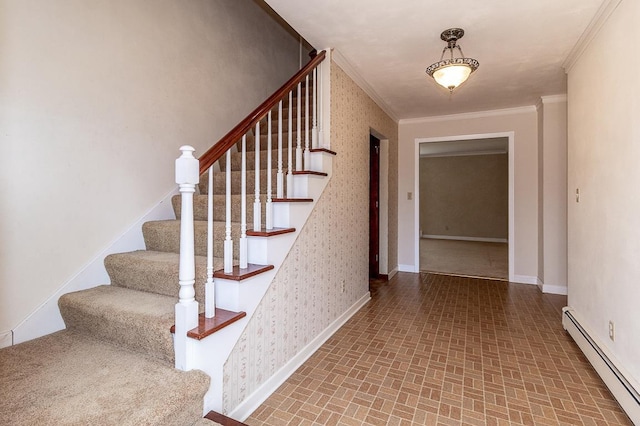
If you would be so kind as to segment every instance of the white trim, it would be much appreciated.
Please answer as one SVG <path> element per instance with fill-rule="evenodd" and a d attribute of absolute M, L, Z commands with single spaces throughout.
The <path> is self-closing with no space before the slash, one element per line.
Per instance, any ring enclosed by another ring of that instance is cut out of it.
<path fill-rule="evenodd" d="M 282 367 L 228 414 L 230 417 L 244 421 L 283 383 L 312 355 L 343 325 L 371 299 L 370 293 L 367 291 L 364 295 L 311 341 Z"/>
<path fill-rule="evenodd" d="M 8 347 L 13 345 L 13 333 L 10 329 L 9 331 L 0 332 L 0 348 Z"/>
<path fill-rule="evenodd" d="M 399 264 L 397 268 L 397 271 L 400 272 L 405 272 L 416 273 L 420 272 L 419 269 L 419 263 L 417 269 L 415 265 L 401 264 Z"/>
<path fill-rule="evenodd" d="M 634 424 L 640 425 L 640 405 L 632 393 L 638 398 L 638 392 L 640 388 L 640 384 L 636 381 L 632 377 L 619 361 L 611 352 L 586 325 L 579 314 L 571 307 L 563 308 L 562 322 L 564 329 L 568 332 L 579 347 L 615 398 Z M 632 389 L 627 389 L 623 381 Z M 617 370 L 615 372 L 611 367 Z M 569 316 L 573 317 L 573 321 Z"/>
<path fill-rule="evenodd" d="M 61 330 L 65 328 L 57 303 L 60 296 L 67 293 L 86 289 L 109 283 L 110 280 L 103 263 L 106 256 L 113 253 L 126 252 L 145 248 L 142 232 L 142 223 L 153 220 L 174 219 L 175 215 L 172 208 L 171 199 L 178 192 L 176 187 L 163 197 L 161 201 L 147 212 L 85 265 L 44 302 L 38 307 L 13 329 L 13 343 L 17 344 Z"/>
<path fill-rule="evenodd" d="M 333 62 L 337 64 L 371 99 L 395 122 L 398 123 L 397 115 L 394 113 L 392 109 L 384 100 L 373 88 L 359 73 L 356 69 L 335 47 L 332 52 L 332 56 Z"/>
<path fill-rule="evenodd" d="M 539 279 L 538 278 L 534 276 L 520 275 L 512 275 L 514 276 L 510 276 L 509 281 L 515 283 L 531 285 L 535 285 L 539 287 L 540 287 L 541 283 Z"/>
<path fill-rule="evenodd" d="M 419 124 L 436 122 L 458 120 L 478 119 L 497 116 L 520 114 L 535 112 L 537 108 L 533 105 L 525 106 L 511 108 L 465 113 L 446 115 L 404 119 L 399 120 L 399 125 L 408 124 Z"/>
<path fill-rule="evenodd" d="M 515 131 L 481 134 L 459 135 L 443 137 L 421 138 L 415 138 L 414 159 L 414 233 L 415 237 L 414 244 L 414 264 L 412 270 L 405 270 L 408 272 L 419 272 L 420 268 L 420 259 L 419 244 L 420 236 L 419 232 L 420 228 L 420 203 L 419 199 L 420 189 L 420 169 L 419 165 L 420 155 L 420 144 L 425 143 L 454 141 L 476 139 L 483 139 L 503 137 L 508 137 L 508 247 L 508 272 L 509 281 L 514 281 L 515 271 L 515 186 Z M 527 111 L 535 110 L 535 107 L 529 107 Z M 399 270 L 404 271 L 401 267 L 408 265 L 399 265 Z"/>
<path fill-rule="evenodd" d="M 421 158 L 429 158 L 450 157 L 471 156 L 494 155 L 505 154 L 509 151 L 500 149 L 495 150 L 477 151 L 464 151 L 452 153 L 425 154 L 420 155 Z"/>
<path fill-rule="evenodd" d="M 566 94 L 558 94 L 556 95 L 542 96 L 541 99 L 542 104 L 563 103 L 566 103 L 568 98 Z"/>
<path fill-rule="evenodd" d="M 398 269 L 397 267 L 395 268 L 390 272 L 389 271 L 388 278 L 390 280 L 398 273 Z"/>
<path fill-rule="evenodd" d="M 578 60 L 591 42 L 598 33 L 604 24 L 619 5 L 622 0 L 604 0 L 600 7 L 589 24 L 565 59 L 562 66 L 567 74 Z"/>
<path fill-rule="evenodd" d="M 388 274 L 389 262 L 389 227 L 388 223 L 389 197 L 389 187 L 388 183 L 389 179 L 389 139 L 385 138 L 380 138 L 373 133 L 375 132 L 372 128 L 370 132 L 380 140 L 379 167 L 379 227 L 378 231 L 379 249 L 379 274 Z"/>
<path fill-rule="evenodd" d="M 568 295 L 568 286 L 544 284 L 544 283 L 540 286 L 542 293 L 556 294 L 561 295 Z"/>
<path fill-rule="evenodd" d="M 478 237 L 456 236 L 442 235 L 422 234 L 420 238 L 427 239 L 434 239 L 449 240 L 468 241 L 487 242 L 504 243 L 508 243 L 508 239 L 502 238 L 494 238 Z"/>

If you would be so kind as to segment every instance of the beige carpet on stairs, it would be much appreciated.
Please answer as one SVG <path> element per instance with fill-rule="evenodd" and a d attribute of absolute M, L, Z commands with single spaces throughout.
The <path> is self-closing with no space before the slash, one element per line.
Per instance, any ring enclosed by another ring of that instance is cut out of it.
<path fill-rule="evenodd" d="M 0 350 L 0 423 L 10 425 L 193 425 L 202 417 L 202 402 L 209 385 L 209 377 L 198 370 L 186 372 L 179 371 L 164 363 L 128 350 L 69 331 L 62 331 L 18 345 Z"/>
<path fill-rule="evenodd" d="M 22 425 L 189 425 L 208 426 L 218 424 L 202 417 L 203 399 L 209 387 L 209 377 L 201 371 L 182 372 L 173 368 L 173 340 L 169 330 L 174 321 L 174 308 L 179 290 L 178 265 L 180 220 L 160 220 L 145 223 L 142 228 L 146 249 L 127 253 L 112 254 L 104 260 L 111 284 L 63 295 L 59 300 L 59 308 L 68 329 L 11 347 L 0 349 L 0 425 Z M 204 174 L 195 198 L 195 241 L 197 285 L 196 298 L 203 303 L 206 263 L 207 196 L 208 174 Z M 216 202 L 214 206 L 214 236 L 225 235 L 225 173 L 215 172 L 213 183 Z M 240 156 L 235 152 L 232 164 L 232 234 L 236 238 L 240 232 Z M 255 180 L 252 160 L 247 163 L 247 219 L 251 229 Z M 214 245 L 214 269 L 222 268 L 222 238 L 216 238 Z M 275 192 L 277 152 L 273 151 L 271 173 Z M 178 219 L 181 213 L 180 199 L 179 195 L 172 200 Z M 267 171 L 262 168 L 260 186 L 266 188 Z M 261 163 L 266 164 L 266 144 L 262 144 Z M 252 136 L 248 141 L 247 151 L 253 150 L 254 141 Z M 239 245 L 234 245 L 234 259 L 238 256 Z M 267 196 L 261 195 L 263 203 Z"/>

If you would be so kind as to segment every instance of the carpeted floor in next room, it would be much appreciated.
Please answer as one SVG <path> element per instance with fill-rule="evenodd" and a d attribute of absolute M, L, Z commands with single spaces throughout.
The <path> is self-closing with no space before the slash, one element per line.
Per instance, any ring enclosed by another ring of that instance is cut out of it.
<path fill-rule="evenodd" d="M 372 300 L 358 312 L 290 377 L 245 423 L 255 426 L 280 425 L 626 425 L 632 424 L 561 324 L 561 309 L 567 297 L 543 295 L 536 286 L 509 283 L 502 281 L 429 274 L 398 273 L 390 282 L 372 287 Z"/>

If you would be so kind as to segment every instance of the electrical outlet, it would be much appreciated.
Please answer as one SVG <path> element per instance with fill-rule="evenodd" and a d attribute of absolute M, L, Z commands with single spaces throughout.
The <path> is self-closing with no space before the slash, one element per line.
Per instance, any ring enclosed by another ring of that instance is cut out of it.
<path fill-rule="evenodd" d="M 613 341 L 615 341 L 615 329 L 614 322 L 610 320 L 609 323 L 609 338 Z"/>
<path fill-rule="evenodd" d="M 341 286 L 341 293 L 344 293 L 345 291 L 345 282 L 343 279 Z"/>
<path fill-rule="evenodd" d="M 579 203 L 580 201 L 580 189 L 578 188 L 576 188 L 576 203 Z"/>

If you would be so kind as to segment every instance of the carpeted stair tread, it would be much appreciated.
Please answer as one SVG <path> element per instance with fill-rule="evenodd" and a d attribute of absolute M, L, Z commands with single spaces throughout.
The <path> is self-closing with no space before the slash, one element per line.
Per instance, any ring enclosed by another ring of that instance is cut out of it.
<path fill-rule="evenodd" d="M 209 377 L 201 371 L 195 370 L 184 372 L 151 358 L 102 341 L 96 340 L 75 332 L 65 330 L 0 350 L 0 423 L 14 426 L 31 425 L 94 425 L 119 426 L 164 425 L 168 426 L 197 424 L 202 416 L 203 398 L 209 387 Z"/>
<path fill-rule="evenodd" d="M 214 181 L 213 190 L 214 194 L 218 194 L 222 195 L 226 194 L 226 172 L 214 172 Z M 241 170 L 236 170 L 231 172 L 231 194 L 241 194 Z M 255 194 L 255 170 L 247 170 L 246 174 L 247 194 Z M 200 194 L 208 194 L 208 172 L 205 172 L 200 178 L 199 188 Z M 264 169 L 260 169 L 260 190 L 261 194 L 266 193 L 267 183 L 267 171 Z M 277 178 L 277 168 L 272 168 L 272 187 L 273 193 L 275 195 Z"/>
<path fill-rule="evenodd" d="M 174 308 L 177 301 L 176 295 L 172 297 L 151 293 L 138 291 L 111 285 L 104 285 L 93 288 L 65 294 L 58 301 L 61 313 L 67 328 L 127 347 L 138 352 L 149 354 L 173 364 L 174 355 L 173 342 L 170 328 L 174 323 Z"/>
<path fill-rule="evenodd" d="M 143 250 L 133 252 L 112 254 L 106 257 L 104 263 L 111 280 L 112 285 L 140 291 L 150 292 L 177 298 L 179 290 L 179 254 L 175 253 Z M 207 277 L 207 258 L 203 256 L 195 256 L 196 278 L 195 289 L 198 302 L 204 303 L 204 287 Z M 223 268 L 223 258 L 213 258 L 213 264 L 214 270 Z"/>
<path fill-rule="evenodd" d="M 151 221 L 143 224 L 143 234 L 145 243 L 147 250 L 167 252 L 179 253 L 180 239 L 180 220 L 162 220 L 160 221 Z M 195 220 L 194 225 L 195 254 L 198 256 L 207 256 L 207 233 L 208 225 L 206 221 L 199 221 Z M 213 222 L 214 246 L 214 257 L 223 257 L 224 235 L 225 237 L 226 226 L 224 222 Z M 232 238 L 236 241 L 240 234 L 240 223 L 232 223 Z M 238 244 L 234 244 L 234 258 L 238 259 Z"/>
<path fill-rule="evenodd" d="M 238 152 L 231 155 L 231 170 L 236 171 L 241 171 L 242 161 L 242 152 Z M 255 152 L 253 149 L 247 151 L 246 157 L 247 159 L 247 169 L 250 170 L 255 168 Z M 268 164 L 268 152 L 265 144 L 262 151 L 260 151 L 260 165 L 261 169 L 265 169 Z M 283 173 L 286 174 L 288 161 L 288 149 L 283 148 L 282 154 L 283 168 Z M 271 165 L 273 169 L 277 169 L 278 151 L 274 148 L 271 152 L 272 158 Z M 220 162 L 220 171 L 226 171 L 226 159 L 223 157 Z M 295 170 L 295 147 L 292 153 L 292 161 L 293 167 Z"/>
<path fill-rule="evenodd" d="M 193 204 L 194 220 L 201 221 L 206 221 L 208 218 L 208 195 L 204 194 L 195 194 Z M 214 207 L 213 212 L 214 221 L 223 222 L 226 217 L 226 195 L 216 195 L 213 195 L 213 203 Z M 231 196 L 232 201 L 231 206 L 232 222 L 240 222 L 241 216 L 241 195 L 235 194 Z M 246 200 L 247 204 L 246 219 L 248 224 L 253 224 L 253 203 L 255 199 L 255 194 L 247 194 Z M 178 220 L 181 218 L 181 195 L 172 196 L 172 201 L 173 209 Z M 261 195 L 260 197 L 263 207 L 266 200 L 266 195 Z"/>

